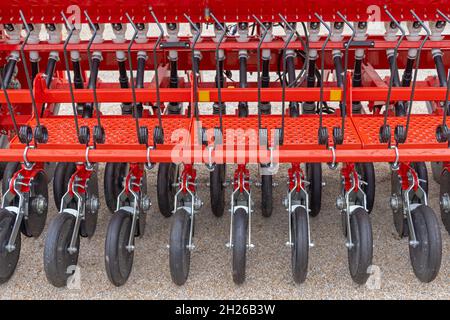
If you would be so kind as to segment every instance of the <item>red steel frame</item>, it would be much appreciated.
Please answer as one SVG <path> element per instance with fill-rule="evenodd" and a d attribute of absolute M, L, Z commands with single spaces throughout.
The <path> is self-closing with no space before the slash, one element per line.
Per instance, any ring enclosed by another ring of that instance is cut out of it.
<path fill-rule="evenodd" d="M 371 1 L 371 6 L 353 6 L 351 0 L 329 1 L 302 1 L 286 0 L 276 3 L 266 0 L 257 3 L 248 2 L 203 0 L 194 2 L 183 0 L 171 1 L 169 10 L 168 1 L 139 1 L 135 0 L 102 2 L 94 1 L 85 8 L 82 1 L 60 1 L 56 4 L 47 0 L 31 1 L 22 7 L 22 1 L 14 0 L 0 3 L 0 23 L 20 23 L 19 10 L 33 23 L 60 23 L 60 12 L 66 10 L 69 5 L 79 5 L 80 10 L 87 9 L 94 21 L 103 22 L 126 22 L 123 18 L 125 13 L 131 13 L 135 22 L 153 22 L 148 10 L 150 4 L 162 22 L 184 22 L 183 13 L 189 14 L 194 21 L 208 22 L 208 9 L 223 21 L 253 21 L 252 14 L 257 14 L 264 21 L 277 21 L 279 12 L 291 21 L 310 21 L 315 19 L 310 13 L 320 13 L 328 22 L 337 20 L 335 13 L 339 9 L 352 21 L 364 21 L 372 17 L 374 6 L 388 6 L 393 15 L 405 20 L 411 20 L 409 9 L 413 10 L 425 19 L 434 20 L 437 8 L 447 14 L 449 10 L 446 1 Z M 374 69 L 387 68 L 386 49 L 395 48 L 396 41 L 385 41 L 382 36 L 369 36 L 374 45 L 366 49 L 366 60 L 375 64 L 365 66 L 364 87 L 353 88 L 348 80 L 346 138 L 343 144 L 336 147 L 336 162 L 391 162 L 397 159 L 395 151 L 378 142 L 378 132 L 383 117 L 375 115 L 351 115 L 352 101 L 368 101 L 371 107 L 377 102 L 386 102 L 388 80 L 380 80 Z M 49 128 L 50 142 L 28 150 L 27 157 L 32 162 L 60 161 L 85 161 L 85 146 L 76 143 L 72 117 L 52 116 L 51 104 L 71 102 L 70 90 L 62 72 L 64 64 L 59 62 L 57 80 L 48 90 L 41 74 L 35 79 L 34 93 L 39 109 L 45 104 L 51 105 L 41 122 Z M 131 117 L 101 116 L 106 128 L 106 142 L 89 151 L 89 160 L 93 162 L 147 162 L 146 147 L 138 144 Z M 297 137 L 287 137 L 286 143 L 276 149 L 274 155 L 278 162 L 331 162 L 332 152 L 317 143 L 318 116 L 301 116 L 295 119 L 286 117 L 287 128 L 292 129 Z M 400 161 L 449 161 L 450 151 L 446 143 L 437 143 L 433 132 L 442 119 L 440 108 L 436 108 L 431 115 L 413 115 L 407 142 L 399 146 Z M 176 150 L 175 154 L 186 163 L 209 161 L 207 151 L 196 143 L 195 119 L 182 116 L 163 116 L 163 126 L 171 124 L 171 128 L 165 128 L 165 143 L 150 152 L 152 162 L 171 162 L 178 142 L 172 140 L 171 134 L 177 129 L 183 129 L 192 136 L 181 150 Z M 158 60 L 161 64 L 160 102 L 192 102 L 192 88 L 189 82 L 180 81 L 180 88 L 167 88 L 167 49 L 157 48 Z M 255 71 L 258 37 L 250 37 L 249 43 L 239 43 L 230 37 L 220 46 L 226 53 L 225 68 L 236 70 L 238 63 L 237 52 L 246 48 L 250 53 L 248 72 Z M 245 148 L 240 155 L 226 156 L 227 148 L 235 148 L 235 144 L 225 143 L 225 147 L 213 151 L 212 156 L 215 163 L 250 161 L 266 163 L 270 152 L 255 145 L 256 149 Z M 31 100 L 28 89 L 8 90 L 10 100 L 17 112 L 23 109 L 29 111 L 15 114 L 19 124 L 36 125 L 29 107 Z M 132 102 L 132 89 L 120 89 L 118 84 L 100 82 L 96 91 L 99 103 Z M 258 98 L 257 84 L 249 82 L 248 88 L 237 88 L 227 83 L 221 92 L 222 101 L 229 102 L 256 102 Z M 418 81 L 413 101 L 444 101 L 447 89 L 438 87 L 435 81 Z M 104 57 L 100 70 L 112 70 L 116 68 L 115 51 L 127 49 L 128 43 L 120 44 L 107 41 L 100 44 L 93 44 L 91 50 L 103 52 Z M 201 70 L 215 70 L 214 52 L 216 45 L 211 37 L 203 37 L 195 48 L 202 52 Z M 320 101 L 320 88 L 286 88 L 285 101 Z M 430 53 L 431 49 L 438 48 L 445 52 L 450 51 L 450 40 L 427 41 L 422 52 L 421 68 L 434 68 L 434 62 Z M 257 129 L 256 117 L 241 118 L 224 116 L 225 129 Z M 9 149 L 0 149 L 0 160 L 5 161 L 22 161 L 24 147 L 14 138 Z M 197 100 L 210 103 L 218 100 L 218 91 L 212 83 L 200 83 Z M 261 89 L 261 101 L 282 102 L 282 89 L 278 83 L 272 83 L 270 88 Z M 343 92 L 334 82 L 325 81 L 323 95 L 325 101 L 341 101 Z M 143 89 L 136 89 L 136 101 L 156 102 L 155 83 L 147 83 Z M 46 52 L 55 51 L 62 53 L 63 45 L 42 42 L 36 45 L 27 45 L 24 51 L 39 51 L 44 57 Z M 419 47 L 420 42 L 405 39 L 399 49 L 399 69 L 405 63 L 407 49 Z M 190 48 L 178 49 L 180 70 L 191 70 Z M 412 88 L 392 88 L 391 102 L 409 100 Z M 331 49 L 344 49 L 345 38 L 339 42 L 329 42 L 326 48 L 326 68 L 332 68 Z M 93 102 L 93 89 L 75 90 L 75 102 Z M 81 51 L 83 70 L 87 69 L 86 49 L 87 41 L 69 45 L 68 49 Z M 281 115 L 263 116 L 263 126 L 273 129 L 281 124 Z M 272 49 L 272 55 L 276 56 L 283 43 L 282 37 L 275 37 L 274 41 L 263 44 L 262 49 Z M 20 45 L 10 45 L 0 40 L 0 61 L 12 51 L 20 49 Z M 144 44 L 134 44 L 132 51 L 152 51 L 156 38 L 152 37 Z M 203 116 L 199 118 L 208 130 L 217 126 L 218 116 Z M 327 116 L 323 118 L 331 136 L 332 126 L 340 124 L 341 118 L 337 115 Z M 0 127 L 7 130 L 12 128 L 10 116 L 5 112 L 0 119 Z M 153 115 L 140 120 L 143 125 L 148 125 L 150 134 L 157 122 Z M 398 124 L 404 124 L 406 119 L 388 116 L 392 130 Z M 321 49 L 324 40 L 310 43 L 310 49 Z M 304 49 L 300 41 L 293 41 L 288 48 Z M 348 65 L 352 65 L 355 47 L 351 47 Z M 95 120 L 80 120 L 81 124 L 94 125 Z M 271 70 L 275 72 L 277 59 L 271 59 Z M 450 64 L 450 55 L 444 53 L 444 64 Z M 5 104 L 5 96 L 0 91 L 0 103 Z M 388 20 L 381 9 L 379 20 Z M 152 59 L 148 59 L 147 69 L 153 68 Z M 181 36 L 180 40 L 189 42 L 189 38 Z M 61 135 L 64 141 L 52 140 Z M 194 151 L 202 150 L 200 158 Z M 41 71 L 46 58 L 41 61 Z M 236 12 L 231 16 L 224 13 Z"/>

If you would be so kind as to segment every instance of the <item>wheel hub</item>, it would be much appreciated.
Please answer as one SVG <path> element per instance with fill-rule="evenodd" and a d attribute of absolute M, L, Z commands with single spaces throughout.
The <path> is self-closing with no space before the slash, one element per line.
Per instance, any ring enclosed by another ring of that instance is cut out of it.
<path fill-rule="evenodd" d="M 449 213 L 450 211 L 450 198 L 448 193 L 446 193 L 442 195 L 440 199 L 440 204 L 441 208 L 445 213 Z"/>

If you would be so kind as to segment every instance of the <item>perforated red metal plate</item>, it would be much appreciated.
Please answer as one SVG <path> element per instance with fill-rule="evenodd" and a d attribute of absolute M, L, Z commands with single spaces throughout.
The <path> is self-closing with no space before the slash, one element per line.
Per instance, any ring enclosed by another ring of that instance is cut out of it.
<path fill-rule="evenodd" d="M 436 127 L 442 123 L 442 116 L 424 115 L 412 115 L 410 121 L 410 126 L 409 128 L 406 142 L 399 147 L 404 148 L 445 148 L 447 143 L 437 143 L 435 135 Z M 364 149 L 371 148 L 386 148 L 386 144 L 381 144 L 379 141 L 379 131 L 384 119 L 383 116 L 353 116 L 352 120 L 360 136 Z M 388 117 L 388 123 L 391 127 L 392 137 L 391 142 L 395 145 L 394 134 L 394 130 L 397 125 L 402 125 L 406 127 L 406 117 Z M 450 120 L 447 120 L 447 125 L 450 125 Z"/>
<path fill-rule="evenodd" d="M 325 147 L 318 145 L 318 139 L 319 117 L 306 115 L 295 118 L 285 116 L 285 133 L 283 146 L 287 148 L 295 146 L 302 149 L 322 149 Z M 252 116 L 242 118 L 228 115 L 223 117 L 224 138 L 224 144 L 229 143 L 231 138 L 237 145 L 246 144 L 258 144 L 258 116 Z M 353 123 L 347 119 L 345 127 L 345 139 L 343 145 L 338 147 L 344 149 L 356 149 L 361 148 L 361 143 Z M 274 130 L 282 126 L 282 119 L 281 115 L 262 116 L 262 128 L 267 128 L 269 133 L 269 141 L 272 142 Z M 341 118 L 334 116 L 325 116 L 323 119 L 323 126 L 328 128 L 330 145 L 332 145 L 332 131 L 335 126 L 341 127 Z M 200 116 L 202 126 L 208 129 L 219 127 L 219 116 Z"/>
<path fill-rule="evenodd" d="M 135 119 L 131 117 L 117 116 L 101 116 L 101 123 L 104 128 L 106 139 L 105 143 L 101 145 L 101 148 L 130 149 L 138 147 L 142 148 L 137 139 Z M 73 116 L 59 116 L 50 118 L 41 118 L 41 124 L 47 127 L 49 134 L 48 144 L 40 145 L 40 148 L 69 149 L 86 148 L 78 142 Z M 185 117 L 173 116 L 163 118 L 164 140 L 164 146 L 170 147 L 178 143 L 189 134 L 190 126 L 190 119 Z M 158 118 L 144 118 L 139 120 L 139 126 L 147 126 L 149 133 L 149 144 L 153 145 L 153 128 L 158 125 Z M 92 142 L 93 127 L 98 124 L 96 118 L 84 119 L 79 118 L 79 126 L 87 125 L 90 129 Z M 15 136 L 11 143 L 11 147 L 24 148 Z M 33 119 L 29 124 L 34 128 L 37 123 Z"/>

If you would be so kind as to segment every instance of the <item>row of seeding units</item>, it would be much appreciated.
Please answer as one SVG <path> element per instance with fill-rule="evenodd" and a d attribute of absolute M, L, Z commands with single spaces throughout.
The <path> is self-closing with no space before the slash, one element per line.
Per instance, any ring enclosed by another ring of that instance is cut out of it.
<path fill-rule="evenodd" d="M 0 2 L 1 44 L 0 110 L 2 179 L 3 193 L 0 212 L 0 284 L 9 281 L 19 261 L 22 237 L 39 237 L 45 228 L 48 209 L 60 212 L 48 223 L 42 262 L 48 281 L 56 287 L 64 286 L 76 266 L 83 238 L 94 236 L 100 205 L 98 167 L 104 162 L 104 198 L 111 214 L 105 244 L 105 265 L 108 278 L 116 286 L 124 285 L 131 273 L 135 249 L 144 250 L 137 239 L 143 235 L 151 198 L 156 198 L 160 213 L 171 220 L 168 251 L 172 281 L 181 286 L 188 278 L 194 243 L 195 218 L 203 204 L 198 195 L 197 168 L 204 164 L 210 173 L 209 187 L 212 213 L 219 218 L 230 208 L 229 249 L 232 253 L 232 279 L 239 284 L 245 280 L 246 254 L 252 247 L 252 215 L 256 212 L 251 187 L 261 187 L 261 214 L 271 216 L 273 176 L 281 164 L 291 164 L 285 175 L 287 179 L 285 204 L 288 214 L 275 218 L 287 220 L 287 244 L 292 252 L 292 273 L 295 283 L 305 282 L 308 270 L 308 255 L 314 244 L 309 221 L 321 211 L 323 163 L 341 177 L 336 203 L 342 219 L 343 245 L 347 247 L 350 276 L 358 285 L 367 282 L 373 254 L 371 216 L 375 194 L 375 161 L 391 164 L 391 196 L 389 200 L 396 232 L 408 239 L 412 269 L 421 282 L 432 282 L 440 270 L 443 238 L 435 209 L 450 233 L 450 158 L 448 122 L 450 82 L 446 70 L 450 63 L 450 37 L 443 32 L 450 19 L 449 5 L 445 0 L 361 1 L 236 1 L 190 0 L 32 1 L 13 0 Z M 428 205 L 428 176 L 425 162 L 432 162 L 434 175 L 440 184 L 440 209 Z M 146 171 L 157 170 L 157 195 L 148 195 Z M 118 72 L 118 82 L 99 81 L 99 72 Z M 385 28 L 381 35 L 368 34 L 369 24 L 378 23 Z M 436 74 L 418 81 L 418 74 L 427 68 Z M 257 164 L 260 174 L 252 179 L 248 164 Z M 113 40 L 104 40 L 105 27 L 112 28 Z M 417 102 L 426 102 L 427 112 L 418 113 Z M 216 75 L 214 81 L 205 81 L 203 70 Z M 80 27 L 90 31 L 90 38 L 82 40 Z M 53 184 L 54 207 L 48 193 L 49 183 Z M 60 109 L 65 103 L 71 111 L 62 116 Z M 118 110 L 115 115 L 107 115 L 106 108 Z M 181 26 L 189 31 L 186 36 L 180 35 Z M 232 174 L 225 168 L 234 163 Z M 239 77 L 230 82 L 233 72 Z"/>

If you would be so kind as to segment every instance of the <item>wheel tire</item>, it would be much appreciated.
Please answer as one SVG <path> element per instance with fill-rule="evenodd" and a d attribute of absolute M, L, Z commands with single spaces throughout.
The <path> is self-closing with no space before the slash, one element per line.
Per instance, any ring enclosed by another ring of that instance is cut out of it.
<path fill-rule="evenodd" d="M 127 174 L 128 170 L 127 171 L 128 163 L 107 163 L 105 167 L 104 176 L 104 191 L 105 201 L 110 212 L 113 213 L 117 210 L 117 198 L 120 193 L 123 189 L 124 185 L 124 181 L 123 181 Z"/>
<path fill-rule="evenodd" d="M 212 213 L 217 217 L 222 217 L 224 212 L 225 206 L 225 188 L 224 184 L 226 176 L 226 164 L 217 164 L 212 172 L 210 172 L 210 187 L 211 205 Z"/>
<path fill-rule="evenodd" d="M 428 171 L 425 163 L 423 162 L 416 162 L 411 164 L 412 168 L 413 167 L 417 174 L 419 179 L 425 181 L 421 181 L 420 184 L 420 185 L 427 195 L 428 193 Z"/>
<path fill-rule="evenodd" d="M 242 208 L 238 208 L 234 214 L 233 219 L 233 226 L 232 233 L 233 231 L 232 254 L 232 267 L 233 281 L 237 284 L 242 284 L 245 280 L 247 244 L 248 224 L 248 213 Z"/>
<path fill-rule="evenodd" d="M 59 212 L 61 208 L 61 202 L 62 198 L 68 189 L 68 184 L 72 175 L 76 172 L 76 167 L 75 163 L 69 163 L 59 162 L 56 167 L 53 180 L 53 194 L 56 207 Z M 67 206 L 69 208 L 76 209 L 77 203 L 74 198 Z"/>
<path fill-rule="evenodd" d="M 421 282 L 429 283 L 435 279 L 439 271 L 442 258 L 442 243 L 439 225 L 433 210 L 429 206 L 421 205 L 414 209 L 411 213 L 416 236 L 419 243 L 415 248 L 413 246 L 409 245 L 410 258 L 414 273 Z"/>
<path fill-rule="evenodd" d="M 16 215 L 5 209 L 0 209 L 0 284 L 7 282 L 13 275 L 16 269 L 18 261 L 20 256 L 21 244 L 21 237 L 20 232 L 17 236 L 15 244 L 16 247 L 14 251 L 10 252 L 6 251 L 6 245 L 7 245 L 14 226 L 15 216 Z"/>
<path fill-rule="evenodd" d="M 364 284 L 369 277 L 368 268 L 372 265 L 373 251 L 373 245 L 372 230 L 369 213 L 361 208 L 357 208 L 352 213 L 350 217 L 350 225 L 352 233 L 352 241 L 354 246 L 348 249 L 348 257 L 350 274 L 353 280 L 354 281 L 359 284 Z"/>
<path fill-rule="evenodd" d="M 105 266 L 108 278 L 117 287 L 124 285 L 129 277 L 133 265 L 134 251 L 129 252 L 126 248 L 128 244 L 130 233 L 131 232 L 132 218 L 129 212 L 123 210 L 119 210 L 112 215 L 110 222 L 108 226 L 105 244 Z"/>
<path fill-rule="evenodd" d="M 261 211 L 263 216 L 265 217 L 269 217 L 272 215 L 273 207 L 273 176 L 271 175 L 262 175 L 261 178 Z"/>
<path fill-rule="evenodd" d="M 309 247 L 308 234 L 308 228 L 307 213 L 305 208 L 301 207 L 297 207 L 292 214 L 292 237 L 293 245 L 291 249 L 291 254 L 292 272 L 294 280 L 297 284 L 303 283 L 306 279 L 308 268 Z"/>
<path fill-rule="evenodd" d="M 321 209 L 322 187 L 322 170 L 321 163 L 306 163 L 306 178 L 309 183 L 308 190 L 310 215 L 314 217 L 318 215 Z"/>
<path fill-rule="evenodd" d="M 46 173 L 43 171 L 39 171 L 31 182 L 31 195 L 29 199 L 28 206 L 28 214 L 27 219 L 22 220 L 21 230 L 24 235 L 28 237 L 39 237 L 44 229 L 46 222 L 48 210 L 48 183 Z M 41 213 L 34 209 L 33 204 L 34 199 L 39 195 L 45 198 L 47 204 Z"/>
<path fill-rule="evenodd" d="M 440 179 L 441 173 L 443 169 L 443 163 L 441 162 L 431 162 L 431 165 L 433 178 L 435 181 L 435 182 L 439 184 L 440 183 Z"/>
<path fill-rule="evenodd" d="M 80 227 L 80 236 L 85 237 L 91 238 L 94 234 L 96 229 L 98 217 L 98 210 L 91 211 L 85 210 L 85 219 L 81 220 Z M 92 173 L 88 182 L 87 193 L 87 198 L 95 197 L 99 199 L 98 177 L 96 171 L 92 172 Z"/>
<path fill-rule="evenodd" d="M 4 171 L 6 167 L 7 163 L 8 162 L 0 162 L 0 181 L 3 177 Z"/>
<path fill-rule="evenodd" d="M 166 217 L 170 217 L 174 208 L 174 199 L 176 192 L 176 188 L 171 185 L 178 181 L 178 168 L 176 164 L 170 163 L 160 163 L 158 168 L 157 185 L 157 194 L 158 204 L 161 214 Z"/>
<path fill-rule="evenodd" d="M 69 267 L 77 265 L 80 246 L 80 237 L 78 234 L 76 243 L 77 251 L 71 255 L 67 250 L 70 245 L 72 234 L 75 224 L 75 218 L 71 213 L 63 212 L 57 215 L 52 221 L 49 226 L 44 248 L 44 269 L 49 282 L 56 287 L 62 287 L 66 285 L 68 279 L 74 272 L 70 273 Z"/>
<path fill-rule="evenodd" d="M 440 198 L 441 200 L 445 193 L 446 194 L 450 196 L 450 172 L 446 170 L 444 170 L 441 175 L 440 178 Z M 440 212 L 441 214 L 441 219 L 448 233 L 450 234 L 450 212 L 445 212 L 445 211 L 442 207 L 442 203 Z"/>
<path fill-rule="evenodd" d="M 373 163 L 356 163 L 355 168 L 361 180 L 367 182 L 362 187 L 362 189 L 366 195 L 366 204 L 367 210 L 369 214 L 371 213 L 374 205 L 375 197 L 375 190 L 376 186 L 375 175 L 375 171 Z"/>
<path fill-rule="evenodd" d="M 184 284 L 188 278 L 190 267 L 190 251 L 187 247 L 189 243 L 189 238 L 191 218 L 188 212 L 183 209 L 181 209 L 174 214 L 171 228 L 170 237 L 169 259 L 170 271 L 173 282 L 180 286 Z"/>
<path fill-rule="evenodd" d="M 8 162 L 4 170 L 2 184 L 2 193 L 3 195 L 8 191 L 9 187 L 9 183 L 14 174 L 20 169 L 20 163 L 18 162 Z M 5 204 L 6 205 L 18 205 L 18 197 L 15 197 L 14 202 Z"/>

